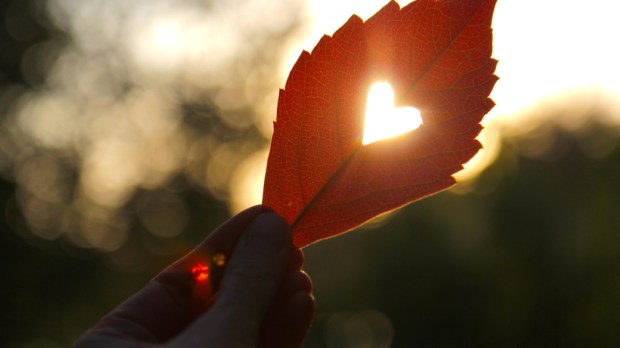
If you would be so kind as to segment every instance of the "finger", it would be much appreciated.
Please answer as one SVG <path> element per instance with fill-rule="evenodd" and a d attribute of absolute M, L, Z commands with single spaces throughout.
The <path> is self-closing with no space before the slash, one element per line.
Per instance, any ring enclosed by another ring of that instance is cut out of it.
<path fill-rule="evenodd" d="M 228 220 L 211 233 L 197 248 L 161 272 L 140 291 L 119 306 L 101 320 L 95 327 L 85 334 L 85 337 L 100 336 L 110 336 L 126 338 L 149 342 L 164 342 L 176 335 L 190 323 L 203 306 L 199 302 L 204 299 L 196 299 L 197 282 L 190 270 L 193 265 L 200 260 L 208 260 L 207 250 L 220 250 L 230 254 L 240 235 L 247 227 L 264 209 L 260 206 L 255 206 L 244 211 Z"/>
<path fill-rule="evenodd" d="M 266 210 L 258 204 L 241 212 L 218 227 L 201 243 L 193 250 L 170 266 L 155 279 L 160 282 L 168 288 L 171 293 L 178 294 L 178 299 L 192 299 L 190 304 L 192 317 L 196 317 L 209 307 L 212 302 L 212 296 L 217 290 L 229 259 L 241 235 L 255 218 Z M 170 283 L 170 274 L 191 274 L 197 266 L 206 267 L 206 279 L 202 282 L 196 282 L 195 279 L 190 279 L 190 289 L 184 284 L 180 284 L 174 281 L 179 277 L 173 276 Z M 191 291 L 191 294 L 186 291 Z"/>
<path fill-rule="evenodd" d="M 218 227 L 210 234 L 192 251 L 168 267 L 166 270 L 179 271 L 189 271 L 198 262 L 209 264 L 213 255 L 220 254 L 227 258 L 231 255 L 240 236 L 255 218 L 266 210 L 260 204 L 247 209 L 236 215 L 225 222 Z"/>
<path fill-rule="evenodd" d="M 271 307 L 268 316 L 270 316 L 278 311 L 280 307 L 298 292 L 303 292 L 312 293 L 312 284 L 308 275 L 300 270 L 298 271 L 288 272 L 278 294 L 274 303 Z"/>
<path fill-rule="evenodd" d="M 292 252 L 289 264 L 288 270 L 291 271 L 297 271 L 302 269 L 304 261 L 304 256 L 302 250 L 298 248 L 294 248 Z"/>
<path fill-rule="evenodd" d="M 311 280 L 305 272 L 301 271 L 289 272 L 278 296 L 278 299 L 271 308 L 263 324 L 261 332 L 260 347 L 295 347 L 300 344 L 307 331 L 312 320 L 314 309 L 314 300 L 311 294 L 312 290 Z"/>
<path fill-rule="evenodd" d="M 291 272 L 287 277 L 287 281 L 283 290 L 287 296 L 297 292 L 305 292 L 312 293 L 312 283 L 308 275 L 303 271 L 297 271 L 295 272 Z"/>
<path fill-rule="evenodd" d="M 121 338 L 133 341 L 156 343 L 163 342 L 175 335 L 192 320 L 189 311 L 158 282 L 150 281 L 143 289 L 127 300 L 103 318 L 96 326 L 86 333 L 80 341 L 88 341 L 95 337 L 110 337 Z M 189 280 L 178 280 L 177 283 L 189 283 Z"/>
<path fill-rule="evenodd" d="M 292 295 L 288 300 L 269 321 L 265 322 L 265 326 L 259 342 L 258 347 L 271 348 L 291 348 L 300 346 L 310 326 L 314 316 L 315 306 L 314 298 L 310 292 L 305 291 L 301 291 Z"/>
<path fill-rule="evenodd" d="M 258 339 L 260 328 L 266 313 L 280 290 L 292 250 L 290 227 L 283 219 L 274 213 L 263 213 L 255 219 L 241 238 L 234 251 L 226 270 L 217 299 L 209 311 L 192 323 L 186 332 L 176 341 L 182 346 L 242 346 L 255 347 Z"/>

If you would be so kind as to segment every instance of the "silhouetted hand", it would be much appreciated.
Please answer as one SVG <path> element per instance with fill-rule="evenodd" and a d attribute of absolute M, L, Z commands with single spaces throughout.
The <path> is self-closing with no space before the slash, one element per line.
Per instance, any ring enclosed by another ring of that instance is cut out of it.
<path fill-rule="evenodd" d="M 300 250 L 293 247 L 290 230 L 286 222 L 275 213 L 265 212 L 261 206 L 255 206 L 233 217 L 219 227 L 197 248 L 164 270 L 137 293 L 111 312 L 76 342 L 75 347 L 206 347 L 296 347 L 300 345 L 314 315 L 314 300 L 311 294 L 311 284 L 307 275 L 302 271 L 303 256 Z M 191 270 L 196 264 L 209 265 L 209 276 L 207 281 L 198 280 Z M 210 284 L 217 284 L 221 276 L 221 284 L 214 300 L 210 301 Z M 232 255 L 224 268 L 215 266 L 223 260 L 213 256 Z"/>

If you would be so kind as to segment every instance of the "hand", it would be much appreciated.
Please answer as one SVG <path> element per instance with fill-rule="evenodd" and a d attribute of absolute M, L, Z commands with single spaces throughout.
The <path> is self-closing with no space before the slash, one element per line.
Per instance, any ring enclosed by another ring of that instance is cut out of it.
<path fill-rule="evenodd" d="M 255 206 L 233 217 L 216 229 L 194 250 L 161 272 L 141 290 L 111 312 L 76 342 L 75 347 L 81 348 L 100 347 L 295 347 L 300 345 L 311 322 L 314 312 L 314 300 L 311 294 L 311 284 L 307 275 L 302 271 L 303 257 L 301 251 L 292 246 L 290 229 L 285 221 L 275 213 L 265 212 L 261 206 Z M 209 265 L 208 279 L 201 279 L 190 271 L 198 264 Z M 232 255 L 225 268 L 216 266 L 223 260 L 222 255 Z M 222 274 L 220 290 L 213 296 L 213 288 L 219 286 L 219 278 Z"/>

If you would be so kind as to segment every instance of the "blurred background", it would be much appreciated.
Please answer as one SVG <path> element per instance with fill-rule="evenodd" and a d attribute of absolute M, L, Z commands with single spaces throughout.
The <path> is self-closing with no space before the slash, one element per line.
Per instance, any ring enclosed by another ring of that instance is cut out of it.
<path fill-rule="evenodd" d="M 324 33 L 331 34 L 354 12 L 367 19 L 386 2 L 375 0 L 238 0 L 234 2 L 222 0 L 0 0 L 0 271 L 0 347 L 66 347 L 105 313 L 139 288 L 170 261 L 187 251 L 232 214 L 259 202 L 278 91 L 302 48 L 310 50 Z M 620 68 L 618 5 L 614 0 L 499 1 L 494 21 L 495 51 L 500 79 L 492 95 L 498 106 L 484 119 L 485 129 L 480 137 L 485 147 L 458 176 L 459 185 L 339 237 L 306 248 L 306 269 L 313 279 L 319 308 L 304 347 L 350 347 L 559 346 L 620 347 Z"/>

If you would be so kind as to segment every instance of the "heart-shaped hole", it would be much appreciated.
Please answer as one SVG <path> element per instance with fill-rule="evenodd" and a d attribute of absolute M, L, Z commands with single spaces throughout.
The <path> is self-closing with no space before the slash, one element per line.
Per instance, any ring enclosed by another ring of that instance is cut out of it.
<path fill-rule="evenodd" d="M 413 130 L 419 127 L 422 123 L 422 119 L 419 110 L 413 107 L 406 107 L 394 108 L 394 93 L 390 84 L 386 82 L 377 82 L 372 85 L 369 91 L 366 109 L 363 139 L 361 144 L 366 145 L 374 142 L 399 135 Z"/>

